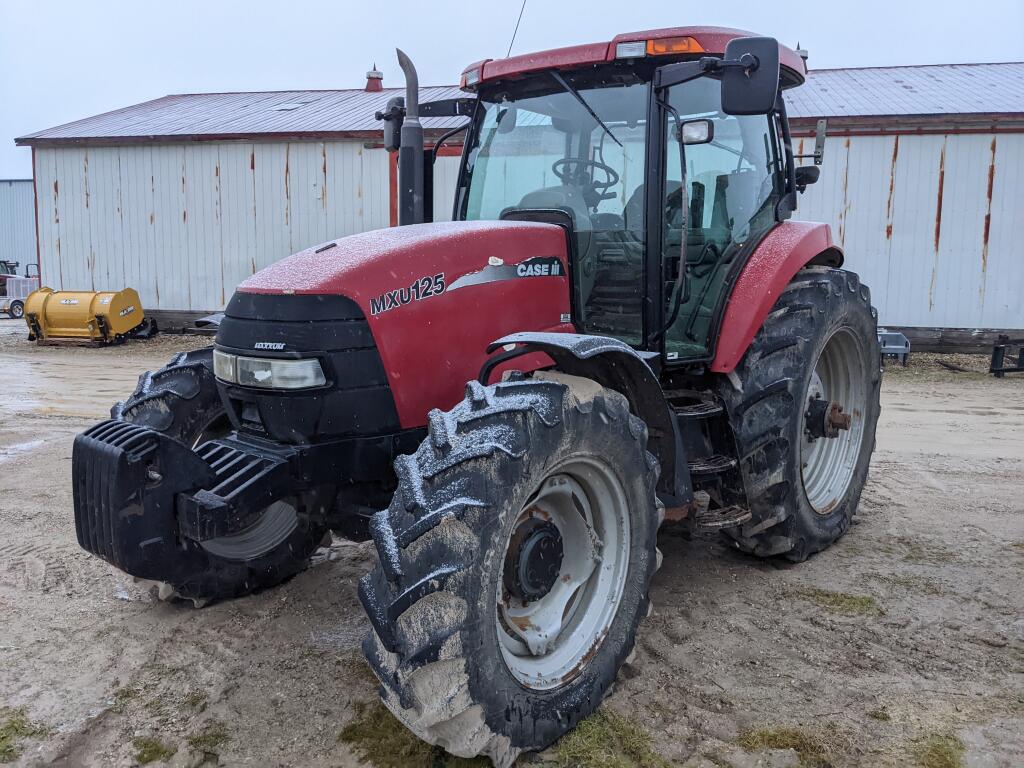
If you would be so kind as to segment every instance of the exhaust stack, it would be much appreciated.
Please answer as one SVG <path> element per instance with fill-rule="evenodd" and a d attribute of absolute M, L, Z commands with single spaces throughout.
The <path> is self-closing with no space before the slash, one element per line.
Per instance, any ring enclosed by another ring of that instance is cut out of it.
<path fill-rule="evenodd" d="M 421 223 L 425 222 L 423 128 L 419 120 L 418 87 L 418 75 L 410 58 L 401 49 L 396 49 L 398 60 L 406 80 L 405 114 L 400 133 L 400 144 L 398 160 L 398 225 L 403 225 Z"/>

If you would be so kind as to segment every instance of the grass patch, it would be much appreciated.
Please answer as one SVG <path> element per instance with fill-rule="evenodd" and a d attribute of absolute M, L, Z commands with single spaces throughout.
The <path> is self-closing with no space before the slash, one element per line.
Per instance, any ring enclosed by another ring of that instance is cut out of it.
<path fill-rule="evenodd" d="M 903 559 L 907 562 L 916 564 L 943 565 L 957 561 L 956 553 L 940 544 L 917 537 L 897 536 L 893 539 L 903 548 Z"/>
<path fill-rule="evenodd" d="M 125 686 L 115 690 L 113 694 L 113 703 L 111 707 L 112 711 L 119 714 L 124 713 L 130 701 L 139 695 L 138 689 L 129 686 Z"/>
<path fill-rule="evenodd" d="M 891 716 L 887 709 L 883 707 L 878 708 L 867 711 L 867 716 L 873 719 L 883 722 L 887 722 L 891 721 Z"/>
<path fill-rule="evenodd" d="M 896 588 L 911 592 L 916 592 L 927 595 L 938 596 L 945 594 L 940 586 L 933 580 L 923 577 L 912 575 L 869 573 L 867 577 Z"/>
<path fill-rule="evenodd" d="M 22 747 L 19 742 L 23 739 L 43 736 L 48 733 L 48 729 L 38 724 L 31 722 L 22 708 L 14 709 L 0 708 L 0 763 L 11 763 L 20 756 Z"/>
<path fill-rule="evenodd" d="M 923 740 L 914 747 L 914 754 L 918 765 L 924 768 L 961 768 L 963 764 L 962 757 L 964 750 L 964 746 L 960 739 L 951 734 L 932 734 Z"/>
<path fill-rule="evenodd" d="M 133 740 L 132 744 L 136 751 L 135 758 L 140 764 L 146 764 L 158 761 L 166 761 L 175 754 L 175 750 L 169 747 L 159 740 L 153 737 L 140 737 Z"/>
<path fill-rule="evenodd" d="M 356 718 L 344 727 L 339 736 L 339 740 L 351 746 L 360 757 L 378 768 L 487 768 L 491 762 L 485 758 L 464 759 L 449 755 L 441 749 L 421 741 L 393 716 L 381 702 L 368 703 L 356 703 Z"/>
<path fill-rule="evenodd" d="M 354 683 L 365 689 L 369 693 L 376 692 L 381 684 L 374 673 L 363 657 L 361 653 L 346 656 L 339 657 L 338 663 L 346 680 Z"/>
<path fill-rule="evenodd" d="M 199 713 L 203 712 L 207 708 L 208 699 L 205 693 L 197 690 L 193 690 L 183 699 L 182 704 L 184 708 Z"/>
<path fill-rule="evenodd" d="M 212 721 L 207 723 L 204 729 L 188 737 L 188 744 L 195 749 L 206 752 L 211 752 L 230 740 L 230 736 L 224 724 L 217 721 Z"/>
<path fill-rule="evenodd" d="M 852 616 L 878 616 L 884 614 L 884 610 L 879 606 L 873 597 L 860 595 L 855 595 L 816 588 L 801 587 L 792 591 L 794 596 L 807 601 L 812 602 L 834 613 Z"/>
<path fill-rule="evenodd" d="M 779 727 L 777 728 L 765 728 L 748 731 L 741 735 L 738 743 L 744 749 L 751 752 L 759 752 L 770 749 L 782 750 L 792 749 L 797 753 L 801 766 L 812 768 L 826 768 L 831 765 L 829 758 L 832 751 L 827 743 L 822 737 L 796 728 Z"/>
<path fill-rule="evenodd" d="M 651 749 L 649 733 L 612 710 L 599 710 L 578 725 L 578 727 L 561 739 L 556 748 L 553 764 L 559 768 L 630 768 L 635 765 L 644 768 L 666 768 L 670 764 Z"/>

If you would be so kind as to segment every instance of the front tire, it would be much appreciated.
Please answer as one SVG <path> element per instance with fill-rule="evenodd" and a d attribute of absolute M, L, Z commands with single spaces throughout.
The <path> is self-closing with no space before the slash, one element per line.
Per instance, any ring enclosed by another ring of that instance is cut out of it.
<path fill-rule="evenodd" d="M 395 460 L 399 486 L 390 508 L 374 515 L 371 528 L 381 561 L 360 583 L 360 596 L 374 627 L 363 648 L 380 681 L 383 702 L 414 734 L 459 756 L 488 755 L 498 766 L 509 766 L 520 752 L 547 747 L 597 708 L 634 645 L 637 627 L 648 611 L 647 586 L 660 560 L 655 541 L 662 507 L 654 494 L 659 465 L 646 450 L 647 426 L 630 412 L 624 397 L 589 380 L 558 374 L 539 374 L 532 379 L 512 380 L 487 387 L 470 382 L 466 399 L 448 413 L 430 412 L 428 437 L 414 455 Z M 560 556 L 544 556 L 545 547 L 555 548 Z"/>
<path fill-rule="evenodd" d="M 162 598 L 181 597 L 200 605 L 207 602 L 244 596 L 279 584 L 305 569 L 309 558 L 323 539 L 327 529 L 302 513 L 312 500 L 289 497 L 277 501 L 254 515 L 250 525 L 238 533 L 201 542 L 183 539 L 180 544 L 189 550 L 199 550 L 207 566 L 158 584 L 158 593 Z M 125 401 L 117 403 L 111 410 L 112 418 L 146 426 L 180 441 L 193 449 L 203 442 L 228 433 L 231 427 L 218 391 L 213 371 L 212 347 L 178 354 L 164 368 L 141 375 L 135 392 Z"/>
<path fill-rule="evenodd" d="M 24 307 L 22 301 L 14 301 L 10 306 L 9 313 L 12 318 L 17 319 L 23 318 L 24 314 Z"/>
<path fill-rule="evenodd" d="M 881 369 L 877 333 L 877 313 L 871 305 L 869 291 L 856 274 L 844 270 L 815 267 L 802 270 L 785 289 L 735 371 L 718 389 L 727 407 L 741 460 L 741 470 L 752 519 L 741 528 L 728 530 L 727 537 L 738 549 L 760 556 L 781 555 L 797 563 L 833 544 L 849 528 L 867 477 L 879 411 Z M 836 424 L 848 415 L 851 422 L 832 437 L 823 436 L 820 425 L 830 402 L 842 406 L 843 414 L 836 414 Z"/>

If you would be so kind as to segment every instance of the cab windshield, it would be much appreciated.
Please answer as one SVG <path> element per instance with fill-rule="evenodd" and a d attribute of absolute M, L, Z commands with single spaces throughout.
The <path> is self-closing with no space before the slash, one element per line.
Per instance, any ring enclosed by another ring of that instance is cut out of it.
<path fill-rule="evenodd" d="M 508 209 L 559 208 L 571 214 L 577 239 L 577 262 L 574 266 L 576 303 L 583 325 L 590 331 L 612 334 L 633 343 L 639 343 L 644 244 L 643 197 L 646 130 L 649 84 L 630 71 L 608 68 L 599 74 L 563 74 L 564 84 L 554 76 L 538 77 L 518 86 L 482 93 L 457 204 L 457 219 L 500 219 Z"/>
<path fill-rule="evenodd" d="M 732 271 L 744 252 L 776 223 L 775 205 L 784 186 L 784 167 L 775 115 L 732 116 L 722 112 L 719 81 L 704 77 L 666 89 L 661 117 L 665 122 L 649 133 L 666 142 L 663 167 L 654 179 L 645 179 L 645 148 L 652 66 L 639 63 L 626 66 L 610 65 L 577 73 L 541 73 L 513 84 L 496 86 L 481 93 L 456 202 L 456 219 L 500 219 L 510 210 L 559 208 L 572 216 L 577 243 L 572 273 L 575 319 L 584 332 L 615 336 L 635 346 L 644 346 L 642 302 L 648 234 L 661 225 L 661 253 L 656 256 L 663 278 L 665 327 L 658 333 L 670 360 L 697 359 L 710 353 L 714 325 Z M 646 183 L 658 184 L 663 206 L 659 221 L 645 222 Z M 708 123 L 703 142 L 680 145 L 681 125 L 692 121 Z"/>

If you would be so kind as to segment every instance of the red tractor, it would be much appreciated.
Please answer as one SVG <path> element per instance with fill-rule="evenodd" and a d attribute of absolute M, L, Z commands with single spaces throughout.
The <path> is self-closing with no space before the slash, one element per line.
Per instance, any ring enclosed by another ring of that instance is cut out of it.
<path fill-rule="evenodd" d="M 660 556 L 656 535 L 663 522 L 688 531 L 719 529 L 739 551 L 800 561 L 830 545 L 848 529 L 866 479 L 879 409 L 880 360 L 869 290 L 849 271 L 827 225 L 790 221 L 799 194 L 819 171 L 795 162 L 783 93 L 805 80 L 802 57 L 773 40 L 729 29 L 690 27 L 622 34 L 611 41 L 473 64 L 461 76 L 466 98 L 418 105 L 415 70 L 401 53 L 409 92 L 382 114 L 388 146 L 399 151 L 402 226 L 348 237 L 299 252 L 246 280 L 230 300 L 212 348 L 180 354 L 74 442 L 73 475 L 77 533 L 82 546 L 132 575 L 163 583 L 163 591 L 199 602 L 236 597 L 280 583 L 302 569 L 327 532 L 375 542 L 380 562 L 358 585 L 372 628 L 364 647 L 388 707 L 417 735 L 458 755 L 488 754 L 499 766 L 552 743 L 597 707 L 631 652 Z M 453 223 L 428 223 L 431 151 L 423 152 L 422 116 L 468 117 Z"/>

